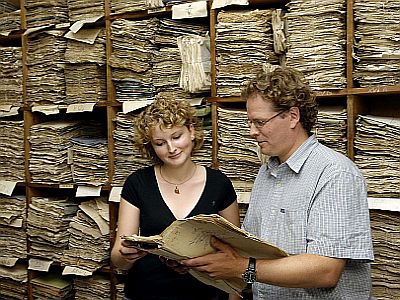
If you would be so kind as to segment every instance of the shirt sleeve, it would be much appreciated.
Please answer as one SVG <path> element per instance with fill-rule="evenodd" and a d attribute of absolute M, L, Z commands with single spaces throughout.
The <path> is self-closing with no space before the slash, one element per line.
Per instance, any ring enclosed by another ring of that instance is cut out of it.
<path fill-rule="evenodd" d="M 367 195 L 367 191 L 364 179 L 360 176 L 347 172 L 341 172 L 332 176 L 319 191 L 315 198 L 313 205 L 311 206 L 307 228 L 307 253 L 312 253 L 330 257 L 367 260 L 373 260 L 373 253 Z"/>

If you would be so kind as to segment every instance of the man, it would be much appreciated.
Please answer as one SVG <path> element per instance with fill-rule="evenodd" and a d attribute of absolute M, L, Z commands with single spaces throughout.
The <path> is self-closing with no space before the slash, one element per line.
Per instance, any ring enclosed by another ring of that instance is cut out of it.
<path fill-rule="evenodd" d="M 262 153 L 270 157 L 268 162 L 261 167 L 254 184 L 247 213 L 243 225 L 244 229 L 287 251 L 290 255 L 284 258 L 271 260 L 251 259 L 241 256 L 231 247 L 216 239 L 212 239 L 211 243 L 217 252 L 208 255 L 183 261 L 185 266 L 206 272 L 215 279 L 242 278 L 252 286 L 254 300 L 263 299 L 370 299 L 371 295 L 370 263 L 373 259 L 373 254 L 367 197 L 367 188 L 364 179 L 352 161 L 343 155 L 320 144 L 311 132 L 317 118 L 317 104 L 314 95 L 300 72 L 293 69 L 277 67 L 273 72 L 264 72 L 251 81 L 243 91 L 242 96 L 246 101 L 250 135 L 257 141 Z"/>

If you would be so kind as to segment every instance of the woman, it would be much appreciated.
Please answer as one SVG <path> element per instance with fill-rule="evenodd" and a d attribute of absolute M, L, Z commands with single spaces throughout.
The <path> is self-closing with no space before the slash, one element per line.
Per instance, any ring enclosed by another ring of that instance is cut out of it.
<path fill-rule="evenodd" d="M 142 153 L 153 161 L 153 166 L 143 168 L 131 174 L 125 182 L 121 195 L 118 224 L 118 232 L 111 256 L 112 262 L 117 268 L 128 270 L 125 287 L 125 298 L 133 300 L 217 300 L 223 293 L 214 287 L 203 284 L 187 273 L 181 274 L 168 267 L 157 256 L 131 248 L 120 237 L 124 235 L 140 234 L 146 236 L 159 234 L 175 220 L 193 216 L 199 214 L 208 214 L 217 213 L 239 227 L 239 215 L 235 192 L 229 179 L 219 171 L 198 165 L 192 161 L 192 153 L 203 145 L 203 133 L 201 124 L 195 115 L 195 111 L 187 101 L 158 99 L 139 115 L 136 122 L 136 142 Z"/>

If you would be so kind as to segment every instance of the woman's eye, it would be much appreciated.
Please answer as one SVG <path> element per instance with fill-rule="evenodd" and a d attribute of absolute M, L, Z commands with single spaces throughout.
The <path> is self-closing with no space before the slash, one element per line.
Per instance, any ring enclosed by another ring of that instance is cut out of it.
<path fill-rule="evenodd" d="M 182 136 L 181 135 L 173 137 L 174 140 L 176 140 L 180 138 Z"/>

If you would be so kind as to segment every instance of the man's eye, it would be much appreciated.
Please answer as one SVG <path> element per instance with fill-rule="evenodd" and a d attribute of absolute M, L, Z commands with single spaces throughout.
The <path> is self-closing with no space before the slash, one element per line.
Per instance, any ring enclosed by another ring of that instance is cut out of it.
<path fill-rule="evenodd" d="M 181 135 L 173 137 L 174 140 L 176 140 L 180 138 L 182 136 Z"/>

